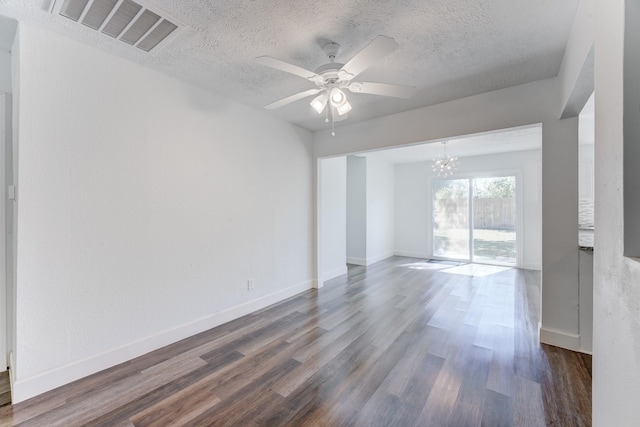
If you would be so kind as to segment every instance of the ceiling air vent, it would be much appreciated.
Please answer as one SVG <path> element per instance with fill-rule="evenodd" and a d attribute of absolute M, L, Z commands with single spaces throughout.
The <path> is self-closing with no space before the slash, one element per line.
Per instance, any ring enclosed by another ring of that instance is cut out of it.
<path fill-rule="evenodd" d="M 105 35 L 112 37 L 146 52 L 155 52 L 161 48 L 177 35 L 182 27 L 174 21 L 167 18 L 132 0 L 52 0 L 50 7 L 50 12 L 82 24 Z"/>

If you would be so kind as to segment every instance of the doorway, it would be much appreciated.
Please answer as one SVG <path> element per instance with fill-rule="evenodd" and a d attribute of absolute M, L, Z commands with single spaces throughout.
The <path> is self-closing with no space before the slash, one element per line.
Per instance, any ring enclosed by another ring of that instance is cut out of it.
<path fill-rule="evenodd" d="M 433 179 L 432 184 L 432 248 L 434 258 L 470 262 L 515 266 L 518 261 L 518 219 L 516 185 L 516 175 L 476 177 L 449 179 Z"/>

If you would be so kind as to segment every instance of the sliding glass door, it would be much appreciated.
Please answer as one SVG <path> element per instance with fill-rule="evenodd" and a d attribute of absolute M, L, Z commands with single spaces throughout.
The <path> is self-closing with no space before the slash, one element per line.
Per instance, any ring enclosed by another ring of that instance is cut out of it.
<path fill-rule="evenodd" d="M 442 179 L 433 182 L 433 252 L 434 256 L 451 259 L 460 259 L 465 260 L 469 259 L 470 253 L 469 205 L 470 184 L 468 179 Z"/>
<path fill-rule="evenodd" d="M 433 247 L 433 254 L 436 258 L 505 265 L 517 265 L 517 243 L 516 176 L 502 176 L 500 177 L 484 177 L 457 179 L 438 179 L 433 181 L 432 187 Z"/>

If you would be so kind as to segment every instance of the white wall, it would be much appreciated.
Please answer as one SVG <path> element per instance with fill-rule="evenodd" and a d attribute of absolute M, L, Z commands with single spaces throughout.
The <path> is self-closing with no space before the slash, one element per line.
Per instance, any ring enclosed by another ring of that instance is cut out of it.
<path fill-rule="evenodd" d="M 585 106 L 579 115 L 579 122 L 578 126 L 579 142 L 578 154 L 579 158 L 579 165 L 578 169 L 579 175 L 579 226 L 582 228 L 593 228 L 594 219 L 593 214 L 594 186 L 594 140 L 595 136 L 594 127 L 594 108 L 593 99 L 594 95 L 592 94 L 589 101 Z"/>
<path fill-rule="evenodd" d="M 640 394 L 640 261 L 623 256 L 623 148 L 623 42 L 625 23 L 624 19 L 625 1 L 621 0 L 596 1 L 596 63 L 595 86 L 596 95 L 595 158 L 595 221 L 594 282 L 593 417 L 594 426 L 636 426 L 638 422 L 638 405 Z M 636 3 L 632 10 L 637 13 Z"/>
<path fill-rule="evenodd" d="M 12 89 L 11 76 L 11 53 L 7 51 L 0 49 L 0 92 L 11 93 Z"/>
<path fill-rule="evenodd" d="M 579 326 L 580 334 L 580 351 L 585 353 L 592 354 L 593 348 L 593 263 L 594 257 L 592 252 L 581 250 L 579 253 L 580 277 L 579 308 L 579 316 L 580 322 Z"/>
<path fill-rule="evenodd" d="M 347 156 L 347 263 L 361 265 L 368 265 L 392 256 L 394 252 L 394 215 L 395 209 L 394 164 L 383 160 L 357 156 Z"/>
<path fill-rule="evenodd" d="M 423 258 L 431 258 L 432 251 L 428 236 L 431 220 L 429 197 L 429 177 L 431 173 L 431 166 L 424 162 L 396 164 L 395 189 L 395 242 L 394 251 L 396 255 Z"/>
<path fill-rule="evenodd" d="M 7 187 L 8 178 L 7 169 L 9 163 L 11 140 L 10 128 L 11 124 L 11 114 L 10 116 L 11 104 L 10 95 L 0 92 L 0 372 L 4 372 L 9 365 L 8 357 L 8 334 L 9 326 L 7 321 L 8 319 L 7 280 L 8 276 L 7 271 L 7 264 L 8 247 L 7 232 L 8 206 L 12 203 L 8 201 Z"/>
<path fill-rule="evenodd" d="M 367 265 L 367 224 L 366 175 L 366 158 L 355 156 L 347 156 L 347 216 L 346 220 L 347 234 L 347 243 L 346 248 L 347 262 L 351 264 L 362 265 Z"/>
<path fill-rule="evenodd" d="M 520 239 L 522 239 L 522 262 L 520 267 L 539 270 L 541 266 L 541 210 L 540 187 L 538 170 L 541 159 L 541 150 L 533 150 L 462 158 L 455 176 L 466 177 L 473 175 L 485 175 L 489 173 L 514 173 L 522 180 L 518 188 L 522 190 L 522 215 L 523 221 Z M 427 258 L 432 257 L 432 242 L 431 229 L 432 225 L 430 180 L 436 177 L 430 162 L 396 164 L 396 211 L 395 232 L 396 236 L 395 251 L 397 255 L 411 256 Z"/>
<path fill-rule="evenodd" d="M 310 133 L 259 111 L 55 34 L 22 24 L 19 30 L 19 126 L 20 132 L 17 279 L 17 344 L 14 401 L 21 400 L 210 327 L 310 288 L 313 280 L 313 175 Z M 255 279 L 255 291 L 247 291 L 247 279 Z"/>
<path fill-rule="evenodd" d="M 17 291 L 16 287 L 17 277 L 17 219 L 18 205 L 17 200 L 7 201 L 7 264 L 6 278 L 7 290 L 7 344 L 9 352 L 9 370 L 12 393 L 15 394 L 13 387 L 15 376 L 16 323 Z M 12 77 L 11 136 L 11 147 L 7 147 L 6 180 L 6 185 L 15 185 L 18 181 L 18 151 L 19 129 L 18 125 L 19 117 L 19 97 L 20 75 L 18 65 L 20 61 L 19 34 L 16 33 L 12 47 L 11 73 Z"/>
<path fill-rule="evenodd" d="M 347 210 L 346 206 L 347 170 L 347 161 L 345 156 L 320 160 L 320 196 L 321 200 L 319 212 L 321 224 L 321 233 L 322 265 L 321 278 L 323 282 L 347 273 L 346 258 L 346 216 Z"/>
<path fill-rule="evenodd" d="M 367 235 L 366 246 L 366 257 L 368 265 L 393 256 L 395 243 L 395 184 L 395 169 L 392 163 L 376 158 L 366 158 L 366 202 L 367 216 L 366 230 Z"/>

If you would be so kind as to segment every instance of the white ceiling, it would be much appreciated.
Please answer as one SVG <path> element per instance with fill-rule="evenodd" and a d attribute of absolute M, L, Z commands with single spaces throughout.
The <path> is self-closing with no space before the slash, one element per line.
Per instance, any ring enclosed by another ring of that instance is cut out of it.
<path fill-rule="evenodd" d="M 400 48 L 360 75 L 362 80 L 411 85 L 417 88 L 414 98 L 403 100 L 360 94 L 349 96 L 354 108 L 342 125 L 554 76 L 558 73 L 577 6 L 578 0 L 421 0 L 372 1 L 358 0 L 217 0 L 147 0 L 139 2 L 168 15 L 187 26 L 187 30 L 153 57 L 67 19 L 48 14 L 49 0 L 0 0 L 0 14 L 44 27 L 251 105 L 259 107 L 315 86 L 304 79 L 253 63 L 256 56 L 267 55 L 313 70 L 327 62 L 321 47 L 328 41 L 335 41 L 342 46 L 336 62 L 346 62 L 378 34 L 393 37 L 400 44 Z M 320 130 L 327 126 L 309 106 L 307 101 L 301 100 L 272 113 L 311 130 Z"/>
<path fill-rule="evenodd" d="M 447 154 L 459 158 L 516 151 L 536 150 L 541 148 L 541 129 L 539 125 L 530 126 L 447 139 L 446 144 Z M 440 140 L 426 143 L 359 154 L 361 156 L 381 159 L 393 163 L 408 163 L 432 160 L 439 157 L 443 154 L 443 146 Z"/>

